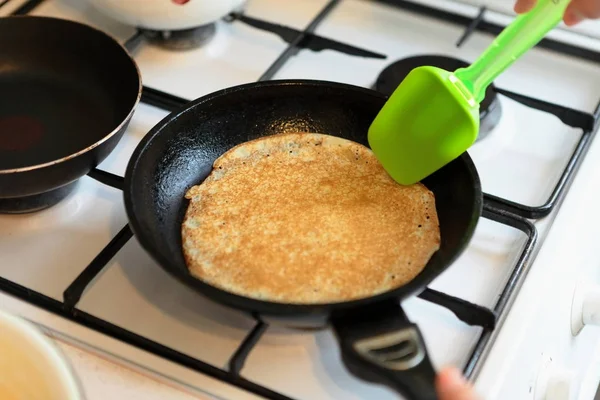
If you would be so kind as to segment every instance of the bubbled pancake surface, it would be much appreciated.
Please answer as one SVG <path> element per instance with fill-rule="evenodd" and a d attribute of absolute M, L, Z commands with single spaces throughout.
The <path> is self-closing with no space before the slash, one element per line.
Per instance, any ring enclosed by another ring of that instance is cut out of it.
<path fill-rule="evenodd" d="M 440 234 L 433 193 L 421 184 L 402 186 L 393 181 L 368 148 L 351 141 L 328 135 L 305 133 L 291 133 L 264 137 L 232 148 L 215 161 L 211 174 L 200 184 L 189 189 L 185 197 L 190 200 L 182 226 L 183 251 L 188 268 L 194 277 L 223 290 L 251 298 L 282 303 L 309 304 L 341 302 L 372 296 L 404 285 L 420 273 L 440 244 Z"/>

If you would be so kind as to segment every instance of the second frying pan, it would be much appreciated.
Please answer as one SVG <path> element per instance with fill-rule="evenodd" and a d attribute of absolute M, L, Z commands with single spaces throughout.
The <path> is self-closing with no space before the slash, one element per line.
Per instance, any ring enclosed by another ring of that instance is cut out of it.
<path fill-rule="evenodd" d="M 220 303 L 270 319 L 274 318 L 294 327 L 321 326 L 331 322 L 338 337 L 344 362 L 354 374 L 364 379 L 389 385 L 412 399 L 429 400 L 436 398 L 433 382 L 435 374 L 427 355 L 426 347 L 417 326 L 409 321 L 399 305 L 400 300 L 420 292 L 458 257 L 471 239 L 482 209 L 482 192 L 477 172 L 469 156 L 465 154 L 426 179 L 423 183 L 434 193 L 441 232 L 441 246 L 424 269 L 414 280 L 402 287 L 370 298 L 340 303 L 316 305 L 293 305 L 262 301 L 239 296 L 208 285 L 191 276 L 185 264 L 181 246 L 181 224 L 187 205 L 184 195 L 188 188 L 201 182 L 210 173 L 214 160 L 235 145 L 264 136 L 287 132 L 314 132 L 338 136 L 367 145 L 367 129 L 386 100 L 385 96 L 370 90 L 337 83 L 312 81 L 271 81 L 240 86 L 223 90 L 191 102 L 182 109 L 169 115 L 150 131 L 135 150 L 126 172 L 124 196 L 131 227 L 144 249 L 152 255 L 164 269 L 188 286 Z"/>
<path fill-rule="evenodd" d="M 87 25 L 62 19 L 34 16 L 0 17 L 0 213 L 20 213 L 36 211 L 52 206 L 64 198 L 74 187 L 74 183 L 106 158 L 120 140 L 140 99 L 142 86 L 139 72 L 135 62 L 118 42 L 108 35 Z"/>

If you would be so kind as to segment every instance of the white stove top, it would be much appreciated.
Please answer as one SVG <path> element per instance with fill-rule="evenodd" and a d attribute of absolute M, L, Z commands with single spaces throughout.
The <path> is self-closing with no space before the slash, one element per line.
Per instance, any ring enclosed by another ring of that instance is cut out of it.
<path fill-rule="evenodd" d="M 254 323 L 250 318 L 205 300 L 170 278 L 132 239 L 113 259 L 84 294 L 77 308 L 222 369 Z M 62 301 L 62 292 L 127 222 L 121 192 L 84 176 L 75 192 L 56 207 L 31 215 L 0 216 L 0 276 Z M 494 38 L 476 32 L 458 49 L 454 46 L 465 28 L 366 0 L 343 0 L 319 26 L 316 34 L 387 55 L 385 60 L 356 57 L 329 50 L 318 52 L 303 50 L 284 65 L 274 79 L 303 78 L 336 81 L 371 87 L 382 68 L 399 59 L 418 54 L 442 54 L 472 61 Z M 484 192 L 535 207 L 545 203 L 582 133 L 561 123 L 557 118 L 500 96 L 503 112 L 501 122 L 488 137 L 474 145 L 470 152 L 479 170 Z M 225 87 L 256 81 L 287 46 L 278 36 L 238 23 L 219 22 L 216 36 L 203 48 L 186 51 L 168 51 L 144 42 L 135 53 L 146 86 L 191 100 Z M 337 345 L 330 331 L 310 333 L 270 328 L 252 352 L 241 375 L 295 399 L 398 399 L 397 395 L 386 389 L 356 380 L 342 367 Z M 430 286 L 435 289 L 493 309 L 527 237 L 516 229 L 482 218 L 471 243 L 459 260 Z M 600 99 L 600 75 L 596 64 L 534 48 L 495 82 L 500 88 L 592 113 Z M 464 324 L 445 309 L 414 297 L 403 304 L 410 318 L 419 324 L 436 368 L 452 363 L 463 367 L 482 329 Z M 230 398 L 248 398 L 252 396 L 181 368 L 116 343 L 86 329 L 44 315 L 41 322 L 70 337 L 207 392 Z M 303 30 L 325 5 L 326 0 L 248 0 L 246 15 Z M 78 20 L 101 28 L 122 42 L 134 35 L 134 29 L 114 22 L 79 0 L 46 0 L 32 13 Z M 98 168 L 122 176 L 130 155 L 139 141 L 168 112 L 142 103 L 118 147 Z M 600 47 L 599 24 L 587 23 L 581 30 L 587 37 L 557 31 L 557 36 L 591 48 Z M 479 9 L 470 5 L 430 0 L 425 3 L 474 17 Z M 488 399 L 530 399 L 529 394 L 514 389 L 510 398 L 502 388 Z M 543 242 L 556 214 L 535 223 Z M 511 11 L 502 0 L 487 2 L 494 9 Z M 483 382 L 492 373 L 508 375 L 485 364 Z M 521 332 L 516 328 L 502 327 L 501 337 Z M 24 1 L 12 0 L 8 7 L 0 9 L 0 16 Z M 543 279 L 559 282 L 564 273 L 558 272 Z M 518 301 L 509 315 L 521 314 Z M 489 19 L 501 21 L 505 17 L 490 13 Z M 525 366 L 536 371 L 538 360 L 527 359 L 535 364 Z M 482 387 L 487 391 L 498 382 Z"/>

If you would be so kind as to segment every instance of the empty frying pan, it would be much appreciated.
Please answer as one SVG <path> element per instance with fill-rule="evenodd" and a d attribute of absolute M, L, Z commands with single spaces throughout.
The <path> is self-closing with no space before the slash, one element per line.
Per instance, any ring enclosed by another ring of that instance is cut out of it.
<path fill-rule="evenodd" d="M 107 34 L 86 25 L 56 18 L 25 16 L 0 18 L 0 213 L 16 213 L 40 210 L 55 204 L 66 196 L 73 188 L 75 182 L 107 157 L 121 138 L 132 116 L 141 94 L 141 78 L 136 64 L 121 45 Z"/>
<path fill-rule="evenodd" d="M 287 132 L 314 132 L 338 136 L 366 145 L 368 127 L 385 102 L 386 97 L 374 91 L 337 83 L 310 81 L 273 81 L 245 85 L 223 90 L 196 100 L 162 120 L 144 137 L 134 153 L 126 171 L 124 196 L 130 224 L 143 248 L 167 271 L 188 286 L 220 303 L 295 327 L 321 327 L 331 322 L 340 344 L 344 363 L 351 372 L 364 379 L 388 385 L 412 399 L 429 400 L 436 398 L 433 382 L 435 372 L 428 358 L 425 344 L 417 326 L 409 321 L 399 305 L 400 300 L 420 292 L 458 257 L 470 240 L 482 210 L 482 192 L 477 172 L 470 158 L 466 153 L 422 182 L 435 194 L 441 233 L 441 246 L 421 273 L 415 279 L 404 286 L 383 294 L 359 300 L 332 304 L 306 305 L 292 305 L 256 300 L 236 295 L 206 284 L 190 275 L 185 263 L 182 250 L 181 225 L 187 205 L 184 195 L 188 188 L 202 182 L 211 171 L 214 160 L 235 145 L 264 136 Z"/>

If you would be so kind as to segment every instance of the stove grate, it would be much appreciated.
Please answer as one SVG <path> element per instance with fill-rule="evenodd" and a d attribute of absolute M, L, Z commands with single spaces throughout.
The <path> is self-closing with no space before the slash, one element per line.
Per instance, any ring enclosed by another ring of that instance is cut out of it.
<path fill-rule="evenodd" d="M 523 232 L 525 240 L 518 259 L 493 310 L 429 289 L 419 294 L 420 298 L 447 308 L 465 323 L 484 327 L 463 371 L 471 378 L 476 375 L 498 332 L 495 328 L 503 322 L 537 252 L 537 232 L 535 226 L 526 218 L 535 219 L 544 217 L 559 205 L 590 145 L 600 120 L 600 102 L 593 115 L 499 89 L 499 93 L 530 107 L 556 115 L 564 124 L 582 129 L 583 133 L 579 142 L 548 200 L 541 206 L 527 206 L 488 194 L 484 196 L 484 218 L 506 225 Z M 263 397 L 275 400 L 292 400 L 286 396 L 241 377 L 246 358 L 268 328 L 268 324 L 259 320 L 231 356 L 227 370 L 218 368 L 79 310 L 76 306 L 86 289 L 133 235 L 129 226 L 125 226 L 67 288 L 63 294 L 63 301 L 56 300 L 0 276 L 0 290 L 62 317 L 173 362 Z M 314 34 L 317 27 L 342 0 L 330 0 L 310 24 L 302 31 L 239 15 L 233 15 L 226 18 L 228 22 L 240 21 L 282 36 L 289 45 L 258 80 L 271 80 L 282 66 L 302 49 L 331 48 L 345 53 L 379 58 L 383 55 L 320 37 Z M 465 32 L 457 42 L 457 46 L 463 45 L 474 30 L 496 34 L 502 30 L 502 26 L 485 21 L 486 8 L 481 8 L 475 19 L 404 0 L 376 0 L 412 12 L 465 26 Z M 143 87 L 142 102 L 173 112 L 190 101 L 149 87 Z M 600 63 L 600 53 L 545 38 L 538 46 L 560 53 Z M 95 168 L 88 175 L 101 183 L 122 191 L 124 182 L 122 177 Z M 13 13 L 20 15 L 29 13 L 45 0 L 29 0 Z M 124 44 L 132 51 L 145 41 L 141 31 L 137 33 Z"/>
<path fill-rule="evenodd" d="M 38 6 L 46 0 L 29 0 L 23 4 L 18 8 L 11 13 L 11 15 L 25 15 L 32 11 Z M 3 6 L 11 0 L 8 0 L 2 3 Z"/>
<path fill-rule="evenodd" d="M 64 291 L 62 302 L 49 297 L 4 278 L 0 277 L 0 290 L 55 314 L 165 359 L 207 375 L 266 398 L 276 400 L 289 398 L 272 390 L 245 379 L 240 375 L 247 358 L 269 326 L 255 315 L 257 323 L 240 344 L 231 357 L 228 364 L 228 370 L 223 370 L 94 316 L 76 308 L 77 304 L 97 275 L 109 264 L 112 259 L 133 236 L 127 224 Z M 504 317 L 507 309 L 519 285 L 523 280 L 530 264 L 537 236 L 535 228 L 531 222 L 508 212 L 499 210 L 485 203 L 483 217 L 518 229 L 526 233 L 527 239 L 518 261 L 512 272 L 510 279 L 493 311 L 458 298 L 428 288 L 417 296 L 422 299 L 449 309 L 461 320 L 468 324 L 483 327 L 481 335 L 473 350 L 465 369 L 466 376 L 471 376 L 488 350 L 499 318 Z M 100 182 L 119 189 L 124 178 L 99 170 L 95 170 L 88 175 Z"/>

